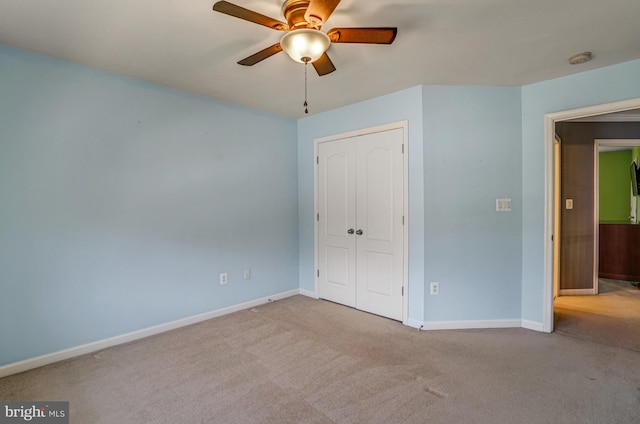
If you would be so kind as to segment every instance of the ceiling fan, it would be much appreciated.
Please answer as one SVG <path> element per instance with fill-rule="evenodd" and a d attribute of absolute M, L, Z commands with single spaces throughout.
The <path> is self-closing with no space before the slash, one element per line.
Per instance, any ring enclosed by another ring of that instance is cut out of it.
<path fill-rule="evenodd" d="M 397 27 L 334 28 L 325 33 L 320 30 L 322 26 L 329 18 L 341 0 L 285 0 L 281 9 L 287 23 L 269 17 L 226 1 L 217 1 L 213 7 L 214 11 L 242 19 L 268 27 L 275 30 L 285 32 L 280 41 L 238 62 L 239 65 L 251 66 L 283 50 L 295 61 L 307 64 L 311 62 L 320 77 L 337 70 L 326 52 L 331 43 L 392 44 L 397 34 Z"/>

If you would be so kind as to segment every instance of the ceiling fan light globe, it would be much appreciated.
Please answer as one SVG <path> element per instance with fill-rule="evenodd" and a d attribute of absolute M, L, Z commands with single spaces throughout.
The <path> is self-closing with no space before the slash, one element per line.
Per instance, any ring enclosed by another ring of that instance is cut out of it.
<path fill-rule="evenodd" d="M 313 62 L 320 58 L 330 46 L 331 42 L 328 36 L 323 32 L 315 29 L 304 28 L 285 33 L 280 42 L 281 47 L 289 56 L 293 60 L 300 63 Z"/>

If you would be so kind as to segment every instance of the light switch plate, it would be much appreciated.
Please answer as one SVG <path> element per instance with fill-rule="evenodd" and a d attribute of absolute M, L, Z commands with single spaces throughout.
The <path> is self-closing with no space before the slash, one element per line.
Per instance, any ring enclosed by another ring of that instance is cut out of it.
<path fill-rule="evenodd" d="M 512 199 L 510 198 L 497 198 L 496 201 L 496 211 L 503 212 L 510 212 L 512 209 Z"/>

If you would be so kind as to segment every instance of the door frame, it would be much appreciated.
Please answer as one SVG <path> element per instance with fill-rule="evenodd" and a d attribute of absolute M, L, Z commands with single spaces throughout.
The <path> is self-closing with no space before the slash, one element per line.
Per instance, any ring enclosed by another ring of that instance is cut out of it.
<path fill-rule="evenodd" d="M 554 147 L 556 138 L 555 129 L 555 123 L 570 120 L 625 111 L 640 108 L 640 98 L 627 100 L 580 108 L 545 114 L 544 119 L 545 180 L 545 197 L 544 236 L 543 307 L 543 331 L 549 333 L 553 331 L 554 311 L 553 303 L 554 299 L 554 245 L 553 238 L 556 215 L 555 210 L 556 206 L 555 202 Z"/>
<path fill-rule="evenodd" d="M 404 120 L 378 126 L 351 131 L 315 139 L 314 140 L 313 158 L 314 174 L 314 227 L 314 285 L 315 297 L 318 298 L 319 288 L 319 279 L 318 275 L 319 265 L 319 260 L 318 213 L 319 200 L 318 197 L 318 151 L 320 143 L 329 142 L 398 129 L 402 129 L 403 135 L 403 201 L 402 209 L 404 218 L 403 233 L 403 268 L 402 272 L 403 276 L 402 323 L 408 326 L 408 298 L 410 294 L 410 290 L 408 282 L 408 240 L 410 220 L 408 214 L 409 195 L 408 184 L 408 158 L 409 154 L 408 131 L 408 121 Z"/>
<path fill-rule="evenodd" d="M 561 211 L 561 185 L 561 163 L 562 141 L 555 133 L 554 148 L 554 176 L 553 174 L 554 181 L 553 185 L 554 189 L 554 218 L 555 216 L 553 234 L 558 235 L 553 237 L 553 299 L 559 296 L 560 271 L 561 233 L 561 221 L 560 217 Z"/>
<path fill-rule="evenodd" d="M 599 147 L 630 147 L 640 146 L 640 139 L 634 139 L 594 139 L 595 147 L 595 173 L 594 194 L 595 204 L 594 208 L 595 230 L 595 239 L 596 259 L 594 263 L 595 270 L 594 273 L 594 294 L 599 294 L 599 265 L 598 261 L 599 255 L 599 211 L 599 194 L 600 196 L 599 184 L 600 162 Z"/>

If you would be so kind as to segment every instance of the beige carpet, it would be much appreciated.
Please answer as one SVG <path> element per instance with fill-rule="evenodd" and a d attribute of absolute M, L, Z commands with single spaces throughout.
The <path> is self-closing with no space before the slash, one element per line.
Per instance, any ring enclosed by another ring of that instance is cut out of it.
<path fill-rule="evenodd" d="M 640 291 L 629 282 L 605 279 L 599 279 L 599 294 L 595 296 L 563 296 L 556 298 L 554 303 L 555 321 L 555 331 L 574 337 L 595 342 L 634 350 L 640 352 Z"/>
<path fill-rule="evenodd" d="M 72 424 L 113 423 L 475 423 L 507 424 L 546 423 L 637 423 L 640 409 L 640 353 L 555 334 L 546 334 L 520 329 L 420 332 L 396 322 L 323 301 L 297 296 L 287 299 L 6 378 L 0 380 L 0 400 L 69 400 Z"/>

